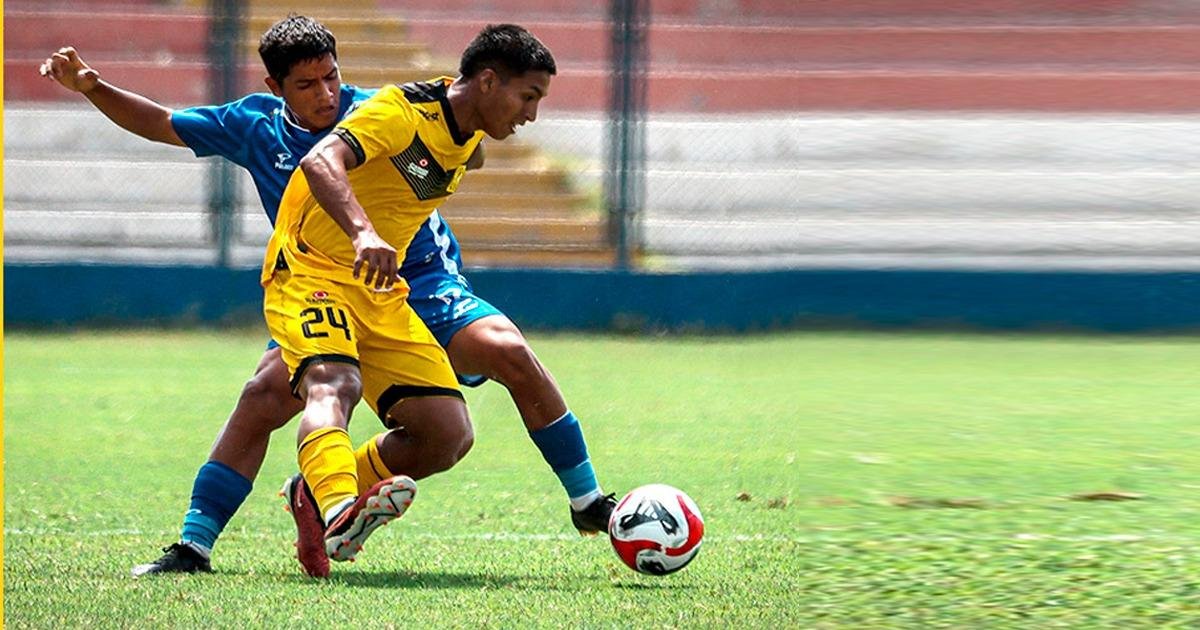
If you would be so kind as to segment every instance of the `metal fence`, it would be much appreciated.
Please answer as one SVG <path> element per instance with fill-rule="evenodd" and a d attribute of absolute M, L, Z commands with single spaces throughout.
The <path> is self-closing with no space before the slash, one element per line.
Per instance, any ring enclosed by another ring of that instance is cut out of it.
<path fill-rule="evenodd" d="M 472 265 L 472 229 L 489 238 L 518 239 L 517 233 L 572 240 L 592 228 L 612 256 L 588 263 L 655 269 L 807 268 L 1194 269 L 1200 266 L 1200 186 L 1194 185 L 1200 116 L 1188 111 L 1117 113 L 1028 112 L 890 111 L 875 104 L 868 110 L 792 107 L 665 107 L 671 82 L 731 75 L 728 66 L 689 61 L 654 51 L 660 32 L 655 22 L 647 39 L 616 27 L 607 41 L 626 45 L 613 70 L 607 50 L 597 54 L 604 70 L 563 55 L 557 80 L 570 87 L 578 72 L 611 72 L 608 93 L 592 95 L 596 108 L 553 105 L 574 95 L 553 92 L 539 121 L 520 131 L 522 175 L 505 159 L 485 167 L 481 181 L 505 182 L 498 196 L 529 211 L 562 202 L 561 214 L 496 213 L 502 220 L 484 229 L 489 197 L 475 187 L 481 208 L 446 209 L 451 223 L 461 227 L 467 264 Z M 239 172 L 227 193 L 215 195 L 208 165 L 183 150 L 151 145 L 115 128 L 78 99 L 72 103 L 7 101 L 5 111 L 5 240 L 8 260 L 111 260 L 256 266 L 269 230 L 248 179 Z M 555 197 L 524 197 L 522 181 L 560 180 L 565 192 Z M 739 25 L 748 34 L 779 35 L 779 24 Z M 792 65 L 768 75 L 802 80 L 810 70 Z M 576 266 L 567 246 L 561 260 L 547 255 L 536 264 Z M 213 222 L 215 198 L 224 198 L 230 223 Z M 617 0 L 609 6 L 635 10 L 649 3 Z M 1150 58 L 1141 69 L 1171 68 Z M 621 78 L 645 77 L 645 89 Z M 632 101 L 606 100 L 621 91 Z M 886 64 L 869 68 L 886 74 Z"/>

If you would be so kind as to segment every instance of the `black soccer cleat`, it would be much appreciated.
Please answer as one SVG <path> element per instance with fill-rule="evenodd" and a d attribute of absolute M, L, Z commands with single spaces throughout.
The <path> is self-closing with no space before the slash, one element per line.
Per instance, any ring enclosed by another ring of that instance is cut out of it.
<path fill-rule="evenodd" d="M 135 566 L 131 571 L 132 577 L 139 577 L 147 574 L 168 573 L 181 573 L 212 572 L 210 560 L 188 544 L 180 542 L 163 548 L 164 554 L 153 562 Z"/>
<path fill-rule="evenodd" d="M 607 533 L 610 518 L 617 504 L 614 492 L 596 499 L 582 510 L 571 510 L 571 517 L 572 523 L 582 536 L 594 536 L 602 532 Z"/>

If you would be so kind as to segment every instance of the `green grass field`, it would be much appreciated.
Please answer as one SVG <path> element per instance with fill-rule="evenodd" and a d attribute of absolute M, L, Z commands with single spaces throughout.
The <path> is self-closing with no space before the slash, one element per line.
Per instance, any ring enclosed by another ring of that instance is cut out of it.
<path fill-rule="evenodd" d="M 279 432 L 254 491 L 215 549 L 215 574 L 133 580 L 127 571 L 174 541 L 195 473 L 256 359 L 264 336 L 254 333 L 8 333 L 4 347 L 4 591 L 7 628 L 218 627 L 915 627 L 1200 627 L 1200 403 L 1194 338 L 1030 337 L 818 333 L 752 337 L 646 338 L 534 335 L 534 347 L 555 373 L 584 426 L 601 483 L 612 492 L 651 482 L 667 482 L 689 491 L 704 512 L 708 535 L 698 559 L 683 572 L 663 578 L 636 575 L 621 565 L 604 538 L 580 539 L 570 528 L 562 489 L 528 440 L 503 389 L 493 383 L 467 394 L 478 432 L 475 450 L 456 469 L 425 481 L 410 513 L 375 535 L 355 564 L 337 566 L 327 583 L 305 578 L 291 555 L 292 523 L 274 492 L 294 467 L 294 425 Z M 363 406 L 351 426 L 356 442 L 377 431 L 378 423 Z M 1082 501 L 1070 496 L 1107 491 L 1130 493 L 1134 501 Z"/>

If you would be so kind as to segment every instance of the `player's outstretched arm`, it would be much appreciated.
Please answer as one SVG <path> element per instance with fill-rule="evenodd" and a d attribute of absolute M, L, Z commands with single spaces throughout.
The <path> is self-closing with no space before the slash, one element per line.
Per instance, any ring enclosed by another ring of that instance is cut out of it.
<path fill-rule="evenodd" d="M 161 105 L 141 95 L 119 88 L 101 80 L 99 72 L 87 65 L 74 48 L 69 46 L 61 48 L 42 63 L 39 68 L 39 73 L 48 79 L 56 81 L 69 90 L 81 93 L 101 112 L 120 127 L 149 140 L 180 146 L 187 146 L 174 130 L 171 121 L 172 110 Z"/>
<path fill-rule="evenodd" d="M 356 253 L 353 275 L 356 279 L 365 266 L 364 283 L 377 289 L 390 288 L 397 278 L 398 265 L 396 250 L 379 236 L 351 188 L 347 172 L 359 164 L 359 158 L 347 142 L 342 139 L 334 132 L 321 141 L 299 162 L 314 198 L 352 240 Z"/>

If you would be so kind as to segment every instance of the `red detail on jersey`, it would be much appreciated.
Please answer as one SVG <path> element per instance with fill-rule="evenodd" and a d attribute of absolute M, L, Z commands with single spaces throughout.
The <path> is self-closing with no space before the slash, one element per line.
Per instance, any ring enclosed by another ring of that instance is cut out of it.
<path fill-rule="evenodd" d="M 703 520 L 697 514 L 690 510 L 682 496 L 677 495 L 678 501 L 687 523 L 688 529 L 688 537 L 684 544 L 678 547 L 673 548 L 669 548 L 665 550 L 666 555 L 673 557 L 683 555 L 691 551 L 700 541 L 703 536 L 704 528 Z"/>
<path fill-rule="evenodd" d="M 328 297 L 328 293 L 326 291 L 318 290 L 313 293 L 312 296 L 315 299 L 325 299 Z"/>
<path fill-rule="evenodd" d="M 427 167 L 428 165 L 428 160 L 424 158 L 423 158 L 419 160 L 418 164 L 422 167 Z"/>

